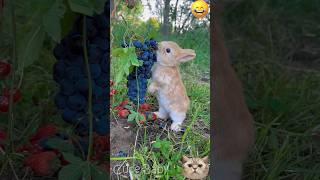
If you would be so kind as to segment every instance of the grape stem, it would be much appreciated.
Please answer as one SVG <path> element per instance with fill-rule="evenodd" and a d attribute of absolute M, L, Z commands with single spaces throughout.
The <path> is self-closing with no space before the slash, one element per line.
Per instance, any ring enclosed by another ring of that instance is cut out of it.
<path fill-rule="evenodd" d="M 88 93 L 88 112 L 89 130 L 89 144 L 88 148 L 87 161 L 90 161 L 91 153 L 92 155 L 93 143 L 93 122 L 92 103 L 92 91 L 93 93 L 92 86 L 92 81 L 90 67 L 88 57 L 87 46 L 86 42 L 87 38 L 86 25 L 86 17 L 87 16 L 83 15 L 83 49 L 84 57 L 86 68 L 88 79 L 88 84 L 89 88 Z"/>
<path fill-rule="evenodd" d="M 138 93 L 137 91 L 137 112 L 139 112 L 140 101 L 140 97 L 139 92 L 140 94 L 139 89 L 139 80 L 137 70 L 137 68 L 135 68 L 136 79 L 137 89 Z M 137 124 L 140 125 L 139 122 L 139 118 Z"/>
<path fill-rule="evenodd" d="M 8 141 L 7 145 L 9 146 L 9 152 L 13 152 L 14 150 L 14 145 L 13 141 L 14 139 L 13 135 L 14 127 L 14 120 L 13 107 L 14 109 L 13 102 L 13 93 L 15 77 L 15 73 L 13 72 L 12 71 L 11 76 L 9 102 L 8 124 Z M 16 27 L 15 6 L 15 0 L 12 0 L 11 3 L 10 7 L 11 15 L 12 36 L 12 56 L 11 63 L 12 68 L 13 70 L 15 66 L 16 67 L 17 50 Z"/>

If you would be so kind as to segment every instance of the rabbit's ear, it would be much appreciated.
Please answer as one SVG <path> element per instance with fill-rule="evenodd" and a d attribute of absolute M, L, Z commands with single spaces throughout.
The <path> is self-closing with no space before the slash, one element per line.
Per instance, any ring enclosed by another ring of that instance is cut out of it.
<path fill-rule="evenodd" d="M 190 49 L 182 49 L 178 57 L 178 61 L 181 62 L 186 62 L 191 60 L 195 58 L 196 56 L 196 54 L 194 50 Z"/>

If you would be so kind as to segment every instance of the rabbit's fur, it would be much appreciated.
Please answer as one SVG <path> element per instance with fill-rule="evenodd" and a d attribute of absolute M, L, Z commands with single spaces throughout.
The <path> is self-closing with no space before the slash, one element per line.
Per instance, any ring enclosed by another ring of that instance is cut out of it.
<path fill-rule="evenodd" d="M 171 129 L 174 131 L 179 131 L 183 122 L 186 117 L 189 105 L 189 99 L 187 95 L 185 87 L 182 81 L 179 68 L 179 64 L 194 59 L 196 55 L 194 50 L 190 49 L 182 49 L 179 45 L 174 42 L 170 41 L 164 41 L 159 43 L 157 53 L 157 62 L 154 66 L 152 72 L 152 80 L 150 86 L 148 87 L 148 91 L 153 94 L 156 94 L 159 105 L 159 110 L 155 113 L 159 119 L 164 119 L 171 118 L 173 122 L 172 121 Z"/>

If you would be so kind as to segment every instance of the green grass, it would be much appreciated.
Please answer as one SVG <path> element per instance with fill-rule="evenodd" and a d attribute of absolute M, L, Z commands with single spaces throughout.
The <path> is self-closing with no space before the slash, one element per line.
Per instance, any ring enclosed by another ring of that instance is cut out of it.
<path fill-rule="evenodd" d="M 320 152 L 313 143 L 311 135 L 312 129 L 320 124 L 320 98 L 319 94 L 320 88 L 320 72 L 314 62 L 306 58 L 299 61 L 298 68 L 296 65 L 296 59 L 294 55 L 303 47 L 304 43 L 320 46 L 319 19 L 320 2 L 315 0 L 303 1 L 304 0 L 281 1 L 269 0 L 265 1 L 259 0 L 244 0 L 239 3 L 230 4 L 225 9 L 222 20 L 225 32 L 226 39 L 236 71 L 244 86 L 247 103 L 254 116 L 256 131 L 256 139 L 254 147 L 246 166 L 244 175 L 245 179 L 269 180 L 278 179 L 296 179 L 315 180 L 320 179 Z"/>

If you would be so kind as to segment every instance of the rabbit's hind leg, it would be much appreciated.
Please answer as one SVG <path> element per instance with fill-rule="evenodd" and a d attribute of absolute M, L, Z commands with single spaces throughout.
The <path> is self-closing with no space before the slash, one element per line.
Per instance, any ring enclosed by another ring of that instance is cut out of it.
<path fill-rule="evenodd" d="M 172 111 L 171 113 L 170 111 L 170 117 L 172 120 L 173 121 L 171 125 L 171 130 L 175 131 L 176 132 L 180 131 L 181 130 L 181 126 L 183 122 L 186 117 L 186 113 Z"/>
<path fill-rule="evenodd" d="M 157 112 L 153 112 L 156 114 L 157 118 L 163 119 L 167 119 L 169 116 L 169 115 L 165 108 L 163 107 L 159 104 L 159 110 Z"/>

